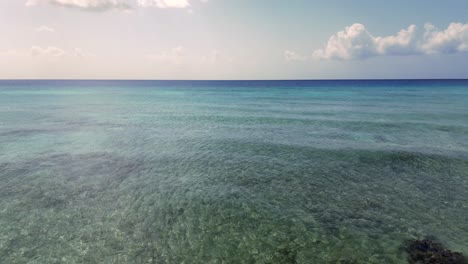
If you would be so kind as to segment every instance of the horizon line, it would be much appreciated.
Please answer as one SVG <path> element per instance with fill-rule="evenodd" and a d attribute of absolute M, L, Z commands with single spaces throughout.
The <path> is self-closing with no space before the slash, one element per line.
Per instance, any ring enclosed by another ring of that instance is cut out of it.
<path fill-rule="evenodd" d="M 62 78 L 55 79 L 43 78 L 34 78 L 8 79 L 4 79 L 0 78 L 0 82 L 7 81 L 180 81 L 184 82 L 195 81 L 193 82 L 199 81 L 204 82 L 215 81 L 459 81 L 468 80 L 468 78 L 400 78 L 402 79 L 396 78 L 356 78 L 348 79 L 344 78 L 330 79 L 106 79 L 84 79 Z"/>

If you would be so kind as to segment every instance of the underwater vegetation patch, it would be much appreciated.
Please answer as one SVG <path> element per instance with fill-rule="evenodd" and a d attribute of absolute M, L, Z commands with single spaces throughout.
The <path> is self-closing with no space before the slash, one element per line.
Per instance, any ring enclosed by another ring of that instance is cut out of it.
<path fill-rule="evenodd" d="M 468 264 L 468 259 L 462 254 L 458 252 L 454 252 L 445 248 L 442 244 L 433 240 L 429 239 L 423 239 L 421 240 L 416 240 L 408 241 L 405 250 L 409 254 L 408 259 L 408 263 L 413 264 Z"/>

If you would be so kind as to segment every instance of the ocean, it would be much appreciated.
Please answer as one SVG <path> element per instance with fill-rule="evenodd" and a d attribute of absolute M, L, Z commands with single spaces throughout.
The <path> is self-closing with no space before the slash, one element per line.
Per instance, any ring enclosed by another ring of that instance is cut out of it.
<path fill-rule="evenodd" d="M 327 263 L 408 263 L 404 242 L 413 239 L 434 238 L 451 250 L 468 254 L 468 80 L 232 81 L 6 81 L 0 81 L 0 263 Z"/>

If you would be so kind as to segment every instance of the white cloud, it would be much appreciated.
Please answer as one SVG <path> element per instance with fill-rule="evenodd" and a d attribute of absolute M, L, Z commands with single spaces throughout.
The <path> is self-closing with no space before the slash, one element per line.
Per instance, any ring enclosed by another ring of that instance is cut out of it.
<path fill-rule="evenodd" d="M 65 55 L 65 51 L 64 50 L 57 47 L 49 46 L 50 47 L 45 47 L 33 46 L 30 51 L 32 56 L 44 56 L 57 57 L 61 57 Z"/>
<path fill-rule="evenodd" d="M 47 32 L 51 33 L 55 31 L 53 28 L 46 26 L 43 25 L 37 28 L 36 29 L 37 32 Z"/>
<path fill-rule="evenodd" d="M 113 9 L 123 10 L 127 10 L 131 8 L 129 4 L 121 0 L 27 0 L 25 5 L 29 7 L 34 6 L 40 4 L 49 4 L 63 7 L 81 9 L 81 10 L 98 11 L 105 11 Z"/>
<path fill-rule="evenodd" d="M 411 24 L 407 29 L 403 29 L 399 31 L 396 35 L 387 36 L 383 37 L 375 37 L 376 50 L 377 54 L 386 55 L 403 55 L 420 53 L 418 45 L 419 40 L 417 35 L 416 26 Z"/>
<path fill-rule="evenodd" d="M 313 55 L 314 57 L 324 59 L 351 59 L 358 58 L 367 57 L 371 55 L 375 52 L 375 41 L 373 36 L 365 29 L 364 25 L 356 23 L 349 27 L 346 27 L 344 31 L 341 31 L 334 35 L 330 37 L 326 48 L 322 50 L 316 50 Z"/>
<path fill-rule="evenodd" d="M 285 60 L 290 61 L 302 61 L 307 60 L 307 57 L 300 54 L 294 51 L 289 50 L 285 50 L 283 54 Z"/>
<path fill-rule="evenodd" d="M 432 24 L 426 24 L 424 32 L 419 32 L 416 26 L 412 25 L 400 31 L 395 35 L 379 37 L 374 37 L 362 24 L 356 23 L 331 36 L 325 48 L 317 50 L 313 53 L 313 58 L 324 59 L 334 59 L 343 60 L 362 59 L 374 56 L 393 55 L 407 55 L 445 53 L 452 53 L 466 51 L 468 50 L 468 24 L 455 23 L 451 23 L 446 30 L 438 31 Z"/>
<path fill-rule="evenodd" d="M 468 51 L 468 24 L 456 23 L 451 23 L 446 30 L 438 31 L 434 26 L 430 24 L 426 24 L 425 27 L 426 31 L 424 35 L 426 41 L 421 47 L 428 53 L 453 53 L 465 51 Z"/>

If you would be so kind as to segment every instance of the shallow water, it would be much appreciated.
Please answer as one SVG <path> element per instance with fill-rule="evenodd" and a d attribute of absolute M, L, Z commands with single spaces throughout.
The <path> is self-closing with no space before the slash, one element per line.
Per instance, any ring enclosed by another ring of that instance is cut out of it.
<path fill-rule="evenodd" d="M 468 81 L 390 81 L 242 82 L 125 82 L 31 81 L 0 81 L 0 263 L 407 263 L 401 244 L 408 239 L 434 236 L 452 250 L 468 253 Z"/>

